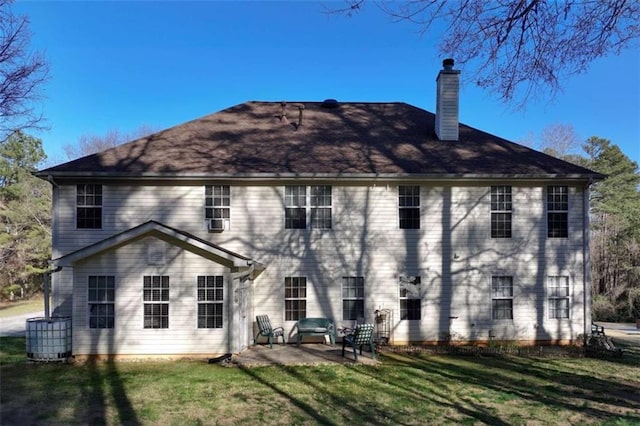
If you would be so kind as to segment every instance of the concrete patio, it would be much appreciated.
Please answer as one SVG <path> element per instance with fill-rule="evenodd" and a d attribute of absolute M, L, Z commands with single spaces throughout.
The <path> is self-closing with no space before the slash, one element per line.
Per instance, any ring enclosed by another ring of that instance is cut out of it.
<path fill-rule="evenodd" d="M 298 347 L 294 344 L 274 344 L 272 349 L 267 345 L 260 344 L 256 346 L 251 346 L 246 350 L 239 354 L 233 356 L 232 363 L 239 366 L 248 367 L 272 365 L 308 365 L 331 364 L 351 364 L 356 363 L 354 357 L 353 350 L 348 347 L 345 350 L 345 357 L 341 356 L 342 344 L 337 342 L 334 347 L 328 344 L 314 343 L 306 343 Z M 377 365 L 378 361 L 371 358 L 371 353 L 364 350 L 362 355 L 358 354 L 357 364 Z"/>

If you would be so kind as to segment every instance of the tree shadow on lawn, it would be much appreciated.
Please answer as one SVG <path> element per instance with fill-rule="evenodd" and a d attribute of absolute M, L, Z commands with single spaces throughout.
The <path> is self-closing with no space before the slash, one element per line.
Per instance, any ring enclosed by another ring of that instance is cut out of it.
<path fill-rule="evenodd" d="M 389 355 L 387 362 L 403 368 L 416 370 L 415 374 L 407 374 L 408 378 L 401 384 L 404 389 L 415 389 L 424 385 L 425 377 L 440 385 L 446 391 L 447 383 L 459 383 L 464 386 L 468 385 L 481 389 L 488 389 L 499 393 L 512 395 L 525 401 L 533 401 L 549 407 L 572 411 L 589 416 L 594 420 L 609 419 L 625 413 L 629 420 L 640 421 L 640 382 L 623 383 L 613 380 L 599 378 L 592 375 L 561 371 L 563 367 L 556 365 L 558 360 L 511 357 L 490 357 L 435 356 L 422 354 L 410 356 Z M 595 408 L 600 404 L 610 405 L 611 409 Z M 449 395 L 456 395 L 454 390 L 449 389 Z M 569 358 L 562 362 L 570 362 Z"/>
<path fill-rule="evenodd" d="M 3 392 L 1 398 L 0 416 L 3 424 L 35 424 L 51 422 L 51 419 L 68 419 L 73 418 L 75 422 L 85 424 L 106 424 L 111 422 L 107 417 L 108 406 L 115 408 L 117 423 L 135 426 L 141 424 L 127 395 L 124 382 L 116 363 L 111 360 L 103 362 L 89 361 L 76 366 L 65 363 L 27 362 L 25 337 L 0 337 Z"/>
<path fill-rule="evenodd" d="M 107 424 L 107 407 L 113 405 L 116 409 L 118 423 L 134 426 L 141 424 L 127 395 L 121 375 L 114 360 L 98 361 L 92 359 L 85 362 L 85 368 L 88 373 L 84 382 L 78 384 L 81 390 L 80 394 L 86 403 L 76 403 L 76 418 L 91 424 Z"/>
<path fill-rule="evenodd" d="M 451 422 L 458 422 L 465 417 L 495 425 L 507 425 L 508 423 L 495 416 L 488 408 L 466 401 L 464 405 L 451 400 L 451 394 L 442 391 L 439 382 L 428 386 L 424 381 L 411 386 L 405 386 L 407 377 L 398 377 L 388 378 L 392 370 L 381 372 L 379 367 L 355 365 L 337 371 L 335 366 L 323 367 L 278 367 L 241 368 L 247 375 L 289 401 L 309 417 L 322 424 L 340 424 L 344 423 L 361 424 L 396 424 L 401 425 L 422 424 L 426 421 L 441 421 L 448 416 L 442 412 L 443 408 L 448 408 Z M 304 395 L 293 395 L 287 383 L 295 381 L 312 390 Z M 319 402 L 323 410 L 324 414 L 318 411 Z M 313 403 L 304 402 L 312 396 Z M 278 373 L 274 376 L 273 369 L 278 368 Z M 409 368 L 416 368 L 409 362 Z"/>
<path fill-rule="evenodd" d="M 626 348 L 623 358 L 612 356 L 602 359 L 555 357 L 538 358 L 510 356 L 439 356 L 428 354 L 409 355 L 385 354 L 383 364 L 375 367 L 355 364 L 347 367 L 277 366 L 254 368 L 242 368 L 243 372 L 301 410 L 302 414 L 322 424 L 345 423 L 370 423 L 416 424 L 426 422 L 459 422 L 469 420 L 498 425 L 512 424 L 520 415 L 524 421 L 529 416 L 541 416 L 536 420 L 564 422 L 574 414 L 587 421 L 626 419 L 632 422 L 640 422 L 640 381 L 618 379 L 615 374 L 616 365 L 634 365 L 638 348 Z M 501 411 L 499 405 L 506 401 L 513 401 L 514 406 Z M 564 412 L 565 418 L 555 416 L 555 412 Z"/>

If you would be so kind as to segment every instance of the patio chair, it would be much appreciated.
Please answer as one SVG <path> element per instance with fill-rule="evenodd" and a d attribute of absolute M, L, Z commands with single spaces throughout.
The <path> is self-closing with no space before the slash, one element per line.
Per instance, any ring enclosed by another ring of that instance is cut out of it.
<path fill-rule="evenodd" d="M 338 328 L 337 331 L 345 335 L 352 334 L 353 334 L 355 327 L 359 324 L 361 324 L 365 322 L 365 321 L 364 317 L 362 317 L 358 316 L 351 327 L 346 327 L 348 326 Z"/>
<path fill-rule="evenodd" d="M 272 328 L 268 315 L 259 315 L 255 317 L 259 330 L 255 337 L 253 342 L 254 346 L 257 344 L 257 340 L 259 336 L 267 337 L 271 349 L 272 347 L 272 340 L 275 338 L 277 342 L 277 337 L 281 336 L 283 340 L 283 344 L 287 345 L 286 344 L 285 336 L 283 327 Z"/>
<path fill-rule="evenodd" d="M 591 334 L 597 336 L 599 335 L 604 336 L 605 334 L 604 327 L 596 324 L 592 322 L 591 330 Z"/>
<path fill-rule="evenodd" d="M 352 334 L 344 335 L 342 343 L 342 356 L 345 357 L 345 348 L 348 343 L 353 349 L 355 359 L 357 362 L 357 348 L 359 348 L 361 356 L 363 346 L 368 345 L 370 349 L 373 359 L 376 359 L 375 348 L 373 338 L 374 324 L 357 324 Z"/>

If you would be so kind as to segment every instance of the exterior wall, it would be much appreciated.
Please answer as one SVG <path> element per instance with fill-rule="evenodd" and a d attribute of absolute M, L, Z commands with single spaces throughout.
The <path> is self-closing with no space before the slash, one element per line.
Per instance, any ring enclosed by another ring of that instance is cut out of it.
<path fill-rule="evenodd" d="M 365 320 L 373 323 L 375 310 L 381 308 L 392 310 L 392 339 L 394 343 L 439 341 L 450 337 L 461 340 L 488 340 L 490 335 L 497 339 L 569 341 L 584 332 L 583 186 L 567 182 L 569 189 L 569 238 L 546 238 L 546 183 L 498 182 L 447 184 L 440 182 L 402 182 L 421 186 L 421 230 L 399 230 L 397 182 L 333 184 L 333 225 L 331 230 L 304 230 L 284 229 L 284 184 L 312 184 L 297 182 L 231 185 L 231 228 L 220 233 L 207 232 L 204 220 L 204 183 L 184 183 L 180 185 L 105 183 L 103 187 L 103 230 L 75 230 L 75 185 L 60 185 L 56 216 L 57 242 L 54 253 L 66 254 L 150 220 L 191 233 L 262 263 L 267 268 L 253 283 L 253 315 L 268 314 L 274 326 L 283 325 L 291 338 L 295 338 L 294 321 L 284 321 L 284 277 L 307 276 L 307 317 L 322 316 L 334 318 L 337 326 L 351 325 L 353 321 L 343 321 L 341 288 L 343 276 L 363 276 L 365 280 Z M 513 185 L 513 236 L 509 239 L 490 239 L 490 188 L 492 184 Z M 570 320 L 548 320 L 545 279 L 549 274 L 570 276 L 571 306 Z M 400 321 L 398 278 L 402 275 L 421 276 L 423 297 L 420 321 Z M 514 320 L 491 320 L 491 275 L 512 275 L 514 284 Z M 59 302 L 70 296 L 70 287 L 63 271 L 58 274 Z M 186 326 L 180 330 L 185 340 L 180 344 L 172 334 L 171 342 L 192 350 L 190 340 L 197 336 Z M 130 256 L 118 254 L 116 259 L 99 259 L 104 268 L 116 260 L 119 269 Z M 75 275 L 76 283 L 87 274 L 82 268 L 93 267 L 94 259 L 87 259 Z M 146 348 L 122 336 L 118 348 L 126 343 L 137 351 Z M 86 339 L 77 336 L 77 344 L 86 349 Z M 173 273 L 180 274 L 182 266 L 172 263 Z M 156 350 L 167 350 L 168 346 L 160 341 Z M 133 292 L 129 298 L 140 301 L 140 294 Z M 75 300 L 76 309 L 83 302 Z"/>
<path fill-rule="evenodd" d="M 146 238 L 87 259 L 74 267 L 75 291 L 73 301 L 73 355 L 98 354 L 141 355 L 186 354 L 209 354 L 229 352 L 229 327 L 233 298 L 230 294 L 231 280 L 229 269 L 194 254 L 151 237 Z M 88 318 L 87 284 L 89 275 L 113 275 L 115 279 L 115 324 L 113 329 L 89 329 Z M 199 329 L 197 323 L 196 279 L 198 275 L 224 275 L 223 328 Z M 169 329 L 144 329 L 143 324 L 143 279 L 145 275 L 169 275 Z M 165 245 L 165 262 L 161 265 L 150 265 L 147 261 L 147 248 L 150 243 Z"/>

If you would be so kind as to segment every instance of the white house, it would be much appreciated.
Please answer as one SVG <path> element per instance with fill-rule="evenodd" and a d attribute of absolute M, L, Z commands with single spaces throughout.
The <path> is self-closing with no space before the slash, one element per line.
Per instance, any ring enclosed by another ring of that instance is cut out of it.
<path fill-rule="evenodd" d="M 274 326 L 283 325 L 289 338 L 294 340 L 296 320 L 306 317 L 329 317 L 340 327 L 360 318 L 374 323 L 377 309 L 388 314 L 382 332 L 391 344 L 442 342 L 449 339 L 480 342 L 493 338 L 528 343 L 569 343 L 590 329 L 588 218 L 588 187 L 600 174 L 458 123 L 458 72 L 448 60 L 438 75 L 436 115 L 405 103 L 309 102 L 247 102 L 105 151 L 37 172 L 53 185 L 53 315 L 72 317 L 74 355 L 207 355 L 244 350 L 253 340 L 255 315 L 268 314 Z"/>

